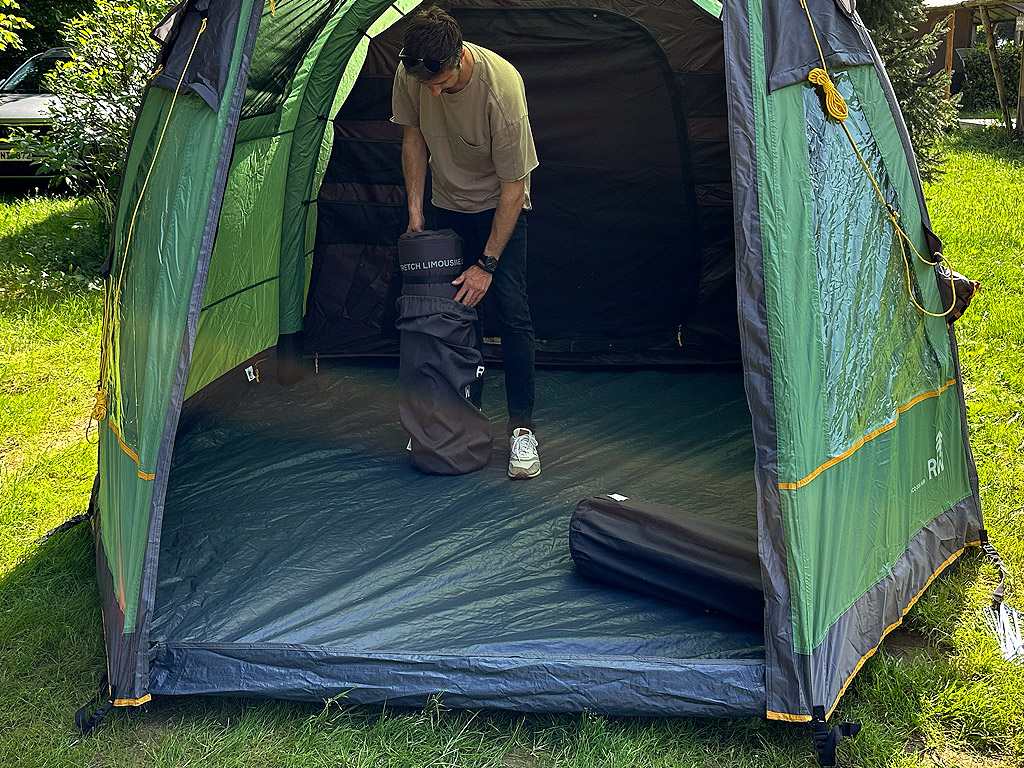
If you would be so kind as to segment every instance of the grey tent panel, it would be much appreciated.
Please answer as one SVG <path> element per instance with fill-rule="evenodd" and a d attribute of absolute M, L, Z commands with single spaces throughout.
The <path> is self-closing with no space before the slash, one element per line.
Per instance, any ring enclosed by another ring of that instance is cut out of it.
<path fill-rule="evenodd" d="M 751 660 L 671 662 L 638 658 L 596 661 L 584 659 L 560 660 L 509 657 L 409 656 L 386 655 L 366 657 L 318 646 L 250 646 L 235 644 L 162 644 L 155 649 L 151 690 L 154 695 L 173 694 L 239 695 L 316 701 L 339 694 L 347 704 L 388 704 L 394 706 L 422 706 L 437 695 L 447 707 L 467 709 L 499 709 L 523 712 L 588 712 L 621 716 L 665 716 L 762 717 L 764 712 L 763 661 Z"/>

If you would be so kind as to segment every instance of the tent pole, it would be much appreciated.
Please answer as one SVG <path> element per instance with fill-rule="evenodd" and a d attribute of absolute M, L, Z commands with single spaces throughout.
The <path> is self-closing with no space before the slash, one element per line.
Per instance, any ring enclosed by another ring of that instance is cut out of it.
<path fill-rule="evenodd" d="M 1021 60 L 1021 67 L 1019 81 L 1018 100 L 1016 122 L 1016 131 L 1018 138 L 1024 141 L 1024 40 L 1022 40 L 1021 51 L 1022 51 Z"/>
<path fill-rule="evenodd" d="M 988 7 L 983 5 L 979 9 L 985 30 L 990 58 L 994 75 L 1001 109 L 1007 130 L 1013 132 L 1013 123 L 1010 114 L 1005 91 L 1005 87 L 999 63 L 993 28 Z"/>
<path fill-rule="evenodd" d="M 953 53 L 956 10 L 950 12 L 948 19 L 948 28 L 946 40 L 945 63 L 945 70 L 947 74 L 947 100 L 952 97 L 951 89 L 953 65 Z"/>

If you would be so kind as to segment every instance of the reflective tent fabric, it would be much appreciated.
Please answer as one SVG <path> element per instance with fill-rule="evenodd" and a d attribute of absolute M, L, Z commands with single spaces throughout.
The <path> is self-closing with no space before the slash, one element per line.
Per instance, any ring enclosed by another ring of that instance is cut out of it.
<path fill-rule="evenodd" d="M 350 60 L 365 48 L 367 38 L 400 17 L 403 1 L 363 0 L 343 9 L 340 0 L 279 0 L 272 9 L 266 4 L 251 59 L 255 74 L 247 84 L 224 200 L 223 213 L 211 262 L 187 392 L 190 397 L 226 371 L 275 344 L 280 334 L 300 330 L 310 256 L 305 246 L 307 218 L 313 206 L 313 184 L 327 120 Z"/>

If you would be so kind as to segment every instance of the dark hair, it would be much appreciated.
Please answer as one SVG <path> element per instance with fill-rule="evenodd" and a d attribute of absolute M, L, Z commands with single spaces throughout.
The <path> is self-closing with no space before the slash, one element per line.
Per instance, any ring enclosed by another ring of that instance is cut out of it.
<path fill-rule="evenodd" d="M 404 35 L 404 53 L 414 58 L 444 60 L 441 72 L 450 71 L 458 64 L 463 42 L 460 28 L 456 20 L 438 6 L 431 6 L 413 15 Z M 439 72 L 430 71 L 421 66 L 405 66 L 412 76 L 420 80 L 429 80 L 438 76 Z"/>

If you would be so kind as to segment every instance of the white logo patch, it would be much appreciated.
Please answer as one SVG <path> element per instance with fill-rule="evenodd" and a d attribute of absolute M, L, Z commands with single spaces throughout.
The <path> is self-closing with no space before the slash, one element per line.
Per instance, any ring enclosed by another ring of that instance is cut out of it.
<path fill-rule="evenodd" d="M 910 493 L 915 493 L 919 490 L 929 481 L 938 477 L 944 470 L 943 435 L 941 431 L 936 434 L 935 443 L 935 458 L 927 460 L 927 476 L 914 486 Z"/>
<path fill-rule="evenodd" d="M 928 480 L 932 479 L 938 476 L 944 470 L 943 452 L 942 441 L 943 437 L 941 432 L 937 432 L 935 444 L 936 448 L 936 458 L 928 461 Z"/>

